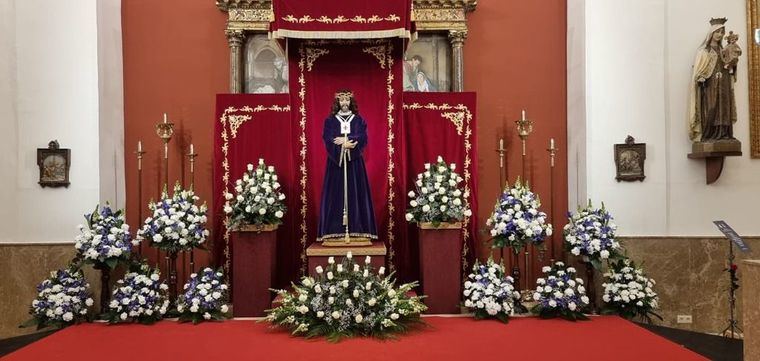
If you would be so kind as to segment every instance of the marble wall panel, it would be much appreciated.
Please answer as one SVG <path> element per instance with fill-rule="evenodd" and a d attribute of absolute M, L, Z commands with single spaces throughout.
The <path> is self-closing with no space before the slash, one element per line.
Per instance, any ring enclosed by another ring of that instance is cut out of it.
<path fill-rule="evenodd" d="M 754 307 L 746 308 L 744 316 L 744 355 L 746 361 L 760 361 L 760 307 L 757 306 L 760 299 L 760 260 L 752 260 L 750 261 L 745 261 L 740 264 L 744 270 L 744 278 L 745 286 L 741 290 L 741 295 L 739 298 L 744 300 L 745 305 L 753 304 Z"/>
<path fill-rule="evenodd" d="M 621 238 L 622 243 L 631 258 L 644 266 L 646 273 L 657 281 L 656 291 L 660 294 L 661 308 L 659 313 L 664 319 L 660 324 L 670 327 L 707 333 L 718 334 L 728 326 L 729 312 L 728 296 L 729 276 L 726 271 L 728 254 L 728 241 L 724 238 L 654 237 L 638 237 L 636 238 Z M 752 251 L 744 254 L 734 247 L 736 258 L 735 263 L 739 265 L 740 286 L 749 281 L 743 280 L 743 267 L 740 260 L 760 258 L 760 238 L 748 238 L 744 241 L 749 245 Z M 689 324 L 677 324 L 677 315 L 692 315 L 693 322 Z M 737 295 L 736 317 L 741 325 L 742 315 L 742 299 Z"/>
<path fill-rule="evenodd" d="M 36 296 L 36 285 L 48 276 L 51 271 L 65 267 L 75 255 L 73 244 L 39 245 L 14 245 L 0 244 L 0 316 L 0 339 L 36 332 L 35 327 L 20 329 L 19 325 L 29 319 L 28 311 L 32 301 Z M 90 267 L 85 266 L 85 275 L 91 286 L 91 291 L 94 296 L 98 296 L 100 291 L 99 280 L 99 274 Z M 99 301 L 94 297 L 96 306 Z"/>

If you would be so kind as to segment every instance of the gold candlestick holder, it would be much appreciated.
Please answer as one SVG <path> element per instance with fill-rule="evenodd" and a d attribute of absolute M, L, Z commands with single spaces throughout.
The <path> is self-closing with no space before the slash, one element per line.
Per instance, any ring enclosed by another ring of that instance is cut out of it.
<path fill-rule="evenodd" d="M 135 153 L 137 155 L 138 167 L 137 177 L 138 199 L 138 221 L 142 223 L 143 217 L 143 209 L 142 186 L 142 163 L 143 155 L 148 152 L 142 150 L 142 145 L 141 141 L 138 141 L 138 147 Z M 138 254 L 142 257 L 142 242 L 140 242 L 138 246 Z"/>
<path fill-rule="evenodd" d="M 163 122 L 156 124 L 156 133 L 163 142 L 164 144 L 164 160 L 163 164 L 164 172 L 164 179 L 163 190 L 159 191 L 162 198 L 164 189 L 168 197 L 169 192 L 168 188 L 169 182 L 169 178 L 168 174 L 169 170 L 169 150 L 168 145 L 174 133 L 174 123 L 169 122 L 166 112 L 163 115 Z M 165 258 L 166 262 L 166 267 L 169 274 L 170 287 L 170 291 L 174 290 L 176 293 L 176 273 L 172 274 L 173 271 L 176 272 L 176 267 L 172 267 L 172 261 L 176 262 L 176 255 L 171 258 L 168 252 Z M 161 254 L 160 250 L 156 247 L 156 257 L 157 265 L 160 264 Z"/>
<path fill-rule="evenodd" d="M 533 129 L 533 122 L 526 117 L 526 111 L 522 110 L 520 119 L 514 122 L 516 123 L 518 136 L 521 140 L 522 150 L 521 158 L 522 178 L 527 184 L 529 181 L 526 170 L 527 140 Z M 530 265 L 528 261 L 529 249 L 533 245 L 527 245 L 525 251 L 525 275 L 526 273 L 525 282 L 526 288 L 529 288 Z M 513 273 L 519 274 L 519 256 L 518 258 Z"/>
<path fill-rule="evenodd" d="M 190 190 L 194 192 L 194 168 L 195 158 L 199 155 L 194 152 L 194 148 L 191 143 L 190 149 L 187 155 L 189 159 L 190 165 Z M 190 249 L 190 263 L 191 273 L 195 273 L 194 253 L 194 249 Z M 183 264 L 184 262 L 184 256 L 183 258 Z"/>
<path fill-rule="evenodd" d="M 554 138 L 551 138 L 549 148 L 546 149 L 549 154 L 550 158 L 550 198 L 549 196 L 550 204 L 550 223 L 554 229 L 555 202 L 554 201 L 554 188 L 555 166 L 555 157 L 557 152 L 557 148 L 555 146 Z M 553 233 L 551 237 L 550 262 L 553 264 L 556 259 L 556 254 L 555 233 Z"/>

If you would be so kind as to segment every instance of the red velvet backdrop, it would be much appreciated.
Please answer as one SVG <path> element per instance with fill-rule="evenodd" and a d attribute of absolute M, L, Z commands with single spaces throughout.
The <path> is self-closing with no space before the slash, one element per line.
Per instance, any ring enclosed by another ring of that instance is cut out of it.
<path fill-rule="evenodd" d="M 296 231 L 299 200 L 295 197 L 296 193 L 297 170 L 295 166 L 295 157 L 290 150 L 297 139 L 292 136 L 294 127 L 291 118 L 289 94 L 219 94 L 217 98 L 217 113 L 214 132 L 213 201 L 214 232 L 215 238 L 213 254 L 217 265 L 223 265 L 231 273 L 230 261 L 231 243 L 224 222 L 224 192 L 233 190 L 235 181 L 240 178 L 249 163 L 256 165 L 259 158 L 264 158 L 267 164 L 275 167 L 286 199 L 287 211 L 284 223 L 278 229 L 277 262 L 277 273 L 278 285 L 297 278 L 300 265 L 300 248 L 297 243 L 288 241 Z"/>
<path fill-rule="evenodd" d="M 401 94 L 396 90 L 401 88 L 402 70 L 401 55 L 402 41 L 398 39 L 309 41 L 290 40 L 289 45 L 291 99 L 294 111 L 294 123 L 299 125 L 299 137 L 302 141 L 295 145 L 294 153 L 300 155 L 299 163 L 302 177 L 298 196 L 303 199 L 300 217 L 301 224 L 300 241 L 304 248 L 316 240 L 319 205 L 324 174 L 326 157 L 325 147 L 321 139 L 324 121 L 329 115 L 335 92 L 341 89 L 351 89 L 357 101 L 359 112 L 366 121 L 368 130 L 368 144 L 363 153 L 371 189 L 379 238 L 391 245 L 397 222 L 391 222 L 391 217 L 398 218 L 394 211 L 397 191 L 394 182 L 394 163 L 390 161 L 393 151 L 395 134 L 399 132 L 400 105 Z"/>
<path fill-rule="evenodd" d="M 466 273 L 474 260 L 477 225 L 477 179 L 476 100 L 476 94 L 472 92 L 460 93 L 410 93 L 403 93 L 403 129 L 402 133 L 403 159 L 399 160 L 403 165 L 405 175 L 402 181 L 404 204 L 408 204 L 407 195 L 408 191 L 414 189 L 414 182 L 417 174 L 424 171 L 424 163 L 434 163 L 440 154 L 447 163 L 456 163 L 457 171 L 464 179 L 463 185 L 470 194 L 468 200 L 474 215 L 464 220 L 462 236 L 464 242 L 462 257 L 462 272 Z M 398 257 L 398 268 L 404 270 L 403 275 L 417 275 L 419 271 L 418 257 L 419 253 L 417 225 L 407 225 L 407 232 L 402 232 L 397 247 L 397 253 L 405 257 Z"/>
<path fill-rule="evenodd" d="M 438 154 L 457 165 L 457 170 L 464 178 L 471 209 L 476 213 L 476 118 L 474 93 L 408 93 L 401 95 L 401 40 L 332 41 L 290 41 L 291 94 L 269 95 L 218 95 L 217 100 L 217 115 L 215 137 L 214 179 L 215 255 L 218 264 L 228 264 L 231 250 L 223 228 L 223 193 L 242 173 L 247 163 L 256 163 L 260 157 L 277 168 L 287 199 L 288 211 L 278 232 L 277 267 L 278 286 L 286 285 L 306 269 L 305 248 L 315 241 L 326 156 L 321 136 L 324 120 L 328 116 L 336 89 L 353 89 L 362 116 L 368 123 L 369 141 L 364 153 L 371 188 L 379 239 L 389 248 L 387 263 L 405 281 L 419 278 L 417 234 L 415 226 L 407 224 L 404 217 L 408 202 L 406 194 L 413 186 L 413 181 L 426 162 L 434 162 Z M 463 262 L 465 270 L 474 258 L 475 231 L 477 215 L 465 220 Z"/>

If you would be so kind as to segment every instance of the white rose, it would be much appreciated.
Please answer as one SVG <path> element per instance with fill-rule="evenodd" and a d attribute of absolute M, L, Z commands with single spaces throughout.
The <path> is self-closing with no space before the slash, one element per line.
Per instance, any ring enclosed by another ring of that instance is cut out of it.
<path fill-rule="evenodd" d="M 427 205 L 424 205 L 422 209 L 424 213 L 425 211 L 426 213 L 430 211 L 430 206 L 426 204 Z"/>
<path fill-rule="evenodd" d="M 321 266 L 317 266 L 316 268 L 316 272 L 319 274 L 322 274 L 323 272 L 323 268 Z"/>
<path fill-rule="evenodd" d="M 265 215 L 266 213 L 266 208 L 262 208 L 260 209 L 259 209 L 258 213 L 261 215 Z"/>
<path fill-rule="evenodd" d="M 247 166 L 247 170 L 249 171 L 253 171 L 254 168 L 252 164 L 248 164 Z"/>
<path fill-rule="evenodd" d="M 341 317 L 341 313 L 338 311 L 333 311 L 332 314 L 333 319 L 339 319 Z"/>
<path fill-rule="evenodd" d="M 283 213 L 282 211 L 277 211 L 276 210 L 275 215 L 278 218 L 282 218 L 284 214 Z"/>
<path fill-rule="evenodd" d="M 359 314 L 355 316 L 355 322 L 357 323 L 361 323 L 363 320 L 363 316 L 360 314 Z"/>
<path fill-rule="evenodd" d="M 392 313 L 390 316 L 391 319 L 393 320 L 397 320 L 399 317 L 400 316 L 396 313 Z"/>
<path fill-rule="evenodd" d="M 224 304 L 225 305 L 222 305 L 220 309 L 222 313 L 227 313 L 229 308 L 228 309 L 228 305 Z"/>
<path fill-rule="evenodd" d="M 206 312 L 203 314 L 203 318 L 207 320 L 211 319 L 211 315 L 207 312 Z"/>

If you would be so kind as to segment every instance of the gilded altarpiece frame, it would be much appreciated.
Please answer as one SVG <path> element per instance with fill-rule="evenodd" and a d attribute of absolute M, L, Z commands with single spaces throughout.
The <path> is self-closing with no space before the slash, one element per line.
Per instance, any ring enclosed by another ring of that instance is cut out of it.
<path fill-rule="evenodd" d="M 456 92 L 463 91 L 464 78 L 463 53 L 463 46 L 468 32 L 466 15 L 475 10 L 478 0 L 414 0 L 412 8 L 412 19 L 415 23 L 417 31 L 423 34 L 428 33 L 446 34 L 451 44 L 451 63 L 450 90 Z M 246 40 L 249 35 L 268 33 L 270 23 L 274 18 L 271 0 L 216 0 L 216 6 L 222 11 L 228 14 L 227 25 L 225 31 L 230 49 L 230 93 L 244 93 L 244 53 Z"/>
<path fill-rule="evenodd" d="M 759 0 L 747 0 L 747 39 L 749 86 L 749 102 L 750 152 L 751 158 L 760 158 L 760 45 L 758 45 L 760 34 L 760 9 L 758 6 Z"/>

